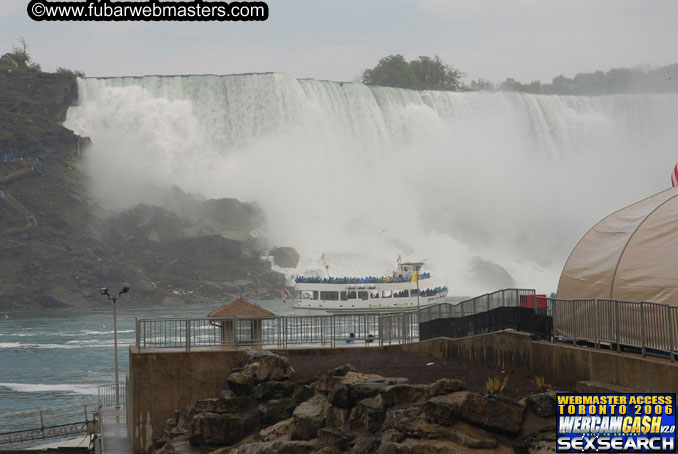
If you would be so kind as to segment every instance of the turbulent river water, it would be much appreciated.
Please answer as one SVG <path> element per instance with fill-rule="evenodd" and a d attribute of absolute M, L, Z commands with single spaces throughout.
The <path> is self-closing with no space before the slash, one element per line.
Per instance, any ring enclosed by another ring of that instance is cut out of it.
<path fill-rule="evenodd" d="M 57 406 L 96 400 L 98 385 L 114 383 L 114 357 L 113 316 L 111 306 L 100 306 L 92 308 L 53 309 L 9 312 L 0 314 L 0 414 L 29 409 Z M 124 300 L 118 303 L 118 329 L 120 380 L 124 384 L 124 374 L 128 369 L 128 347 L 135 342 L 135 318 L 181 317 L 203 317 L 218 306 L 175 305 L 171 306 L 143 307 L 125 305 Z M 291 308 L 280 301 L 259 301 L 260 305 L 279 314 L 286 314 Z"/>

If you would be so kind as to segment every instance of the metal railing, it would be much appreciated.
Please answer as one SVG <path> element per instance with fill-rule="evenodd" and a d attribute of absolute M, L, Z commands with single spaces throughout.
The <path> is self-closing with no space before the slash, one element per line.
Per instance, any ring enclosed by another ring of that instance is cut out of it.
<path fill-rule="evenodd" d="M 513 307 L 521 305 L 521 297 L 529 296 L 534 298 L 535 290 L 531 289 L 504 289 L 489 293 L 457 303 L 441 303 L 419 310 L 420 316 L 419 320 L 421 323 L 436 319 L 462 317 L 488 311 L 500 307 Z"/>
<path fill-rule="evenodd" d="M 603 344 L 609 345 L 620 351 L 622 347 L 639 348 L 644 357 L 649 351 L 656 352 L 669 353 L 672 361 L 675 361 L 678 333 L 678 307 L 659 303 L 601 299 L 577 299 L 571 300 L 550 298 L 546 300 L 554 313 L 554 337 L 572 341 L 576 346 L 576 342 L 589 342 L 599 347 Z"/>
<path fill-rule="evenodd" d="M 360 343 L 388 344 L 413 342 L 419 340 L 419 324 L 438 319 L 466 317 L 502 307 L 531 307 L 537 314 L 553 317 L 553 339 L 576 342 L 589 342 L 599 347 L 603 344 L 610 345 L 620 351 L 622 346 L 640 349 L 643 355 L 656 352 L 670 353 L 673 362 L 678 345 L 678 307 L 659 303 L 626 301 L 605 299 L 556 299 L 536 296 L 533 289 L 504 289 L 457 303 L 440 303 L 415 311 L 396 313 L 362 314 L 342 314 L 322 316 L 287 316 L 261 320 L 229 318 L 219 319 L 137 319 L 137 348 L 176 348 L 188 350 L 198 347 L 226 346 L 236 348 L 247 346 L 282 348 L 297 345 L 317 345 L 334 347 Z"/>
<path fill-rule="evenodd" d="M 97 390 L 99 406 L 104 407 L 114 407 L 116 404 L 116 393 L 115 384 L 106 384 L 104 385 L 100 385 Z M 126 385 L 123 383 L 119 383 L 119 403 L 121 407 L 124 407 L 126 402 Z"/>
<path fill-rule="evenodd" d="M 25 444 L 36 441 L 69 437 L 82 434 L 93 433 L 96 429 L 96 413 L 99 407 L 98 401 L 77 404 L 16 412 L 8 414 L 0 414 L 0 445 L 14 445 Z"/>
<path fill-rule="evenodd" d="M 189 350 L 204 347 L 228 347 L 233 348 L 248 347 L 287 348 L 291 346 L 314 345 L 333 347 L 360 344 L 404 343 L 415 341 L 418 337 L 417 312 L 381 313 L 340 314 L 320 316 L 285 316 L 268 319 L 212 318 L 173 319 L 168 318 L 152 319 L 136 319 L 136 346 L 141 349 L 156 348 L 169 348 Z"/>

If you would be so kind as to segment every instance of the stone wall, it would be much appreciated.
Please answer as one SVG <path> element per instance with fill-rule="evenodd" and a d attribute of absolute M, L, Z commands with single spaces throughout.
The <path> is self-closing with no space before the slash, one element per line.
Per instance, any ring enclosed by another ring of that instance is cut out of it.
<path fill-rule="evenodd" d="M 574 388 L 577 381 L 596 381 L 650 392 L 678 392 L 678 364 L 665 359 L 644 357 L 634 354 L 620 354 L 610 351 L 532 340 L 531 335 L 512 331 L 505 331 L 458 339 L 440 338 L 422 342 L 399 345 L 363 347 L 350 347 L 351 353 L 386 351 L 404 351 L 444 359 L 453 359 L 467 363 L 477 363 L 500 368 L 526 376 L 542 376 L 550 384 Z M 132 406 L 129 425 L 133 428 L 132 436 L 134 453 L 146 452 L 151 440 L 161 435 L 166 420 L 173 417 L 176 410 L 194 404 L 197 400 L 217 396 L 225 386 L 226 377 L 244 356 L 243 351 L 213 350 L 183 352 L 143 351 L 130 347 L 130 385 L 127 404 Z M 289 356 L 342 355 L 346 350 L 341 348 L 311 348 L 303 349 L 279 350 Z"/>

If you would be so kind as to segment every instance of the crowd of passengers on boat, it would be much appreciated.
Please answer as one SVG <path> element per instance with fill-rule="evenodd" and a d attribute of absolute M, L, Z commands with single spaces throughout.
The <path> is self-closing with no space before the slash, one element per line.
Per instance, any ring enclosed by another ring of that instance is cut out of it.
<path fill-rule="evenodd" d="M 308 283 L 331 284 L 361 284 L 384 283 L 396 283 L 407 282 L 411 280 L 411 277 L 386 276 L 387 277 L 331 277 L 327 278 L 298 276 L 295 280 L 296 283 Z M 421 280 L 430 278 L 430 273 L 421 273 L 418 278 Z"/>
<path fill-rule="evenodd" d="M 393 297 L 396 298 L 416 297 L 417 293 L 417 289 L 394 291 L 382 289 L 382 290 L 374 289 L 376 290 L 367 290 L 331 291 L 305 290 L 297 290 L 296 295 L 297 299 L 307 300 L 344 301 L 355 299 L 366 300 L 370 299 L 389 298 Z M 420 296 L 425 297 L 435 296 L 440 293 L 447 292 L 448 288 L 444 286 L 431 289 L 420 290 Z"/>

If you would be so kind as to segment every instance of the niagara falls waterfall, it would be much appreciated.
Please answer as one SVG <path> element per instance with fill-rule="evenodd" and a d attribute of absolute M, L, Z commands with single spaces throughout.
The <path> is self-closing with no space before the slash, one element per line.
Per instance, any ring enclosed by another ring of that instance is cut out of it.
<path fill-rule="evenodd" d="M 65 126 L 93 140 L 85 159 L 96 197 L 110 209 L 126 209 L 138 203 L 152 203 L 153 188 L 172 186 L 210 198 L 231 197 L 260 204 L 267 218 L 267 236 L 275 245 L 296 247 L 302 257 L 297 273 L 319 268 L 320 255 L 325 252 L 334 275 L 389 274 L 397 256 L 426 261 L 430 270 L 448 284 L 452 295 L 472 295 L 497 289 L 477 273 L 477 264 L 491 262 L 505 268 L 519 286 L 554 292 L 562 266 L 577 240 L 599 219 L 619 208 L 670 186 L 669 172 L 678 158 L 678 95 L 622 95 L 598 97 L 549 96 L 499 92 L 425 92 L 311 80 L 297 80 L 282 74 L 79 79 L 79 105 L 70 108 Z"/>

